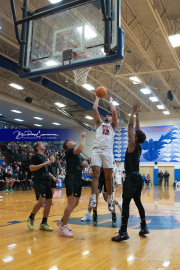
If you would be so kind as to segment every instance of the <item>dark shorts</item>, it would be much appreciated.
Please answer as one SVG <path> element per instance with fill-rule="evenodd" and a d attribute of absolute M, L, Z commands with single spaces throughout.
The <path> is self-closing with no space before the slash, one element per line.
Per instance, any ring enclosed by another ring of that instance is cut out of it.
<path fill-rule="evenodd" d="M 140 198 L 143 185 L 143 180 L 141 175 L 137 173 L 131 173 L 126 176 L 123 186 L 123 197 L 130 198 Z"/>
<path fill-rule="evenodd" d="M 98 187 L 98 188 L 101 194 L 103 188 L 104 186 L 104 192 L 102 193 L 107 193 L 106 183 L 106 179 L 105 178 L 103 179 L 104 178 L 99 178 Z M 114 186 L 112 181 L 112 192 L 114 192 Z"/>
<path fill-rule="evenodd" d="M 66 192 L 67 197 L 73 195 L 76 197 L 80 197 L 81 196 L 82 184 L 82 174 L 77 174 L 67 173 L 65 178 L 65 182 Z"/>
<path fill-rule="evenodd" d="M 55 181 L 51 179 L 51 188 L 56 188 L 56 182 Z"/>
<path fill-rule="evenodd" d="M 35 181 L 34 183 L 34 187 L 37 201 L 38 199 L 39 201 L 39 196 L 41 195 L 43 197 L 47 199 L 52 199 L 51 181 L 52 180 L 42 180 L 41 182 L 40 182 Z"/>

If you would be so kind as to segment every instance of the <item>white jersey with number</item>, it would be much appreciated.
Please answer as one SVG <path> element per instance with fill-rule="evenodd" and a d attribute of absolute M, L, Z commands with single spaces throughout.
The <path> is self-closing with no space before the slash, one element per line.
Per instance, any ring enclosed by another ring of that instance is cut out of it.
<path fill-rule="evenodd" d="M 121 167 L 115 167 L 114 170 L 116 180 L 118 178 L 120 178 L 121 180 L 122 176 L 122 171 Z"/>
<path fill-rule="evenodd" d="M 103 121 L 97 129 L 96 128 L 95 141 L 93 145 L 93 148 L 106 149 L 113 149 L 114 138 L 115 132 L 113 128 L 111 123 L 105 123 Z"/>

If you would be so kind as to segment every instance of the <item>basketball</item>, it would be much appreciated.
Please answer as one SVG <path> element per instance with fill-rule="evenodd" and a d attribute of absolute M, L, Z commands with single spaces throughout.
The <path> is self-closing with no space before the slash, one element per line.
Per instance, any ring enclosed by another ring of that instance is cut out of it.
<path fill-rule="evenodd" d="M 106 96 L 107 92 L 106 88 L 102 86 L 101 86 L 97 88 L 96 91 L 96 96 L 101 97 L 99 98 L 104 98 Z"/>

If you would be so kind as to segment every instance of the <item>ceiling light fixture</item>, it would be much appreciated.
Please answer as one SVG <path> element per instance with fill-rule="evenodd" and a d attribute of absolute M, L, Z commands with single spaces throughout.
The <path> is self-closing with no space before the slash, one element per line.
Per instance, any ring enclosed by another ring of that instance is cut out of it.
<path fill-rule="evenodd" d="M 93 117 L 89 116 L 84 117 L 88 119 L 90 120 L 93 120 Z"/>
<path fill-rule="evenodd" d="M 112 102 L 114 106 L 118 106 L 120 104 L 118 102 L 114 101 L 112 101 Z"/>
<path fill-rule="evenodd" d="M 21 111 L 15 110 L 11 110 L 12 112 L 17 113 L 23 113 Z"/>
<path fill-rule="evenodd" d="M 14 119 L 15 121 L 19 121 L 20 122 L 25 121 L 21 119 Z"/>
<path fill-rule="evenodd" d="M 165 106 L 163 105 L 157 105 L 157 108 L 161 110 L 161 109 L 165 109 Z"/>
<path fill-rule="evenodd" d="M 151 91 L 149 89 L 145 88 L 139 90 L 141 91 L 141 92 L 146 95 L 151 93 Z"/>
<path fill-rule="evenodd" d="M 62 125 L 59 123 L 53 122 L 55 123 L 51 123 L 54 125 Z"/>
<path fill-rule="evenodd" d="M 158 102 L 158 98 L 154 97 L 149 97 L 149 99 L 153 102 Z"/>
<path fill-rule="evenodd" d="M 180 34 L 175 34 L 177 35 L 173 35 L 169 36 L 169 40 L 170 40 L 172 46 L 175 47 L 179 47 L 180 45 Z"/>
<path fill-rule="evenodd" d="M 63 1 L 61 0 L 49 0 L 50 3 L 53 4 Z"/>
<path fill-rule="evenodd" d="M 95 90 L 95 88 L 89 84 L 83 84 L 82 86 L 86 89 L 90 91 L 93 90 Z"/>
<path fill-rule="evenodd" d="M 23 90 L 24 88 L 23 87 L 19 85 L 14 83 L 10 83 L 9 85 L 14 88 L 18 89 L 19 90 Z"/>
<path fill-rule="evenodd" d="M 38 124 L 34 124 L 34 126 L 42 127 L 41 126 L 43 125 Z"/>
<path fill-rule="evenodd" d="M 43 120 L 43 118 L 37 117 L 32 117 L 35 119 L 39 120 Z"/>
<path fill-rule="evenodd" d="M 57 105 L 59 107 L 63 107 L 67 106 L 61 103 L 57 102 L 57 103 L 54 104 Z"/>
<path fill-rule="evenodd" d="M 132 80 L 133 84 L 140 84 L 142 82 L 137 78 L 139 77 L 133 76 L 128 78 L 131 80 Z"/>
<path fill-rule="evenodd" d="M 163 111 L 163 112 L 165 115 L 169 115 L 171 113 L 168 111 Z"/>

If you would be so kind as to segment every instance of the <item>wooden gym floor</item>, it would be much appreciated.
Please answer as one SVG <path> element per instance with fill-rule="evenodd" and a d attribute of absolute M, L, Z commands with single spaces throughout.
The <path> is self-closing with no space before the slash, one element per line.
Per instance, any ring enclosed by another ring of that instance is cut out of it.
<path fill-rule="evenodd" d="M 60 236 L 57 231 L 56 221 L 61 218 L 66 202 L 65 190 L 56 190 L 48 222 L 50 226 L 54 228 L 54 232 L 39 231 L 39 225 L 41 221 L 43 208 L 36 216 L 34 232 L 27 229 L 26 220 L 30 213 L 35 202 L 35 198 L 34 191 L 25 192 L 21 191 L 8 194 L 1 193 L 0 206 L 0 270 L 19 270 L 23 269 L 30 270 L 63 270 L 68 269 L 87 270 L 94 269 L 117 270 L 121 269 L 152 270 L 180 270 L 180 264 L 180 193 L 171 186 L 168 188 L 163 187 L 161 188 L 155 187 L 142 189 L 142 199 L 146 212 L 148 227 L 151 233 L 146 237 L 141 237 L 138 235 L 139 229 L 139 216 L 133 200 L 131 204 L 130 218 L 128 226 L 129 240 L 123 243 L 115 243 L 110 240 L 118 230 L 117 228 L 112 228 L 111 219 L 111 215 L 107 209 L 107 205 L 101 196 L 98 210 L 99 222 L 97 227 L 93 227 L 91 222 L 84 223 L 80 220 L 86 212 L 89 199 L 90 189 L 83 189 L 80 204 L 72 215 L 69 224 L 73 230 L 74 238 L 70 239 Z M 118 214 L 118 227 L 120 220 L 119 209 L 116 209 Z M 116 194 L 116 199 L 119 199 L 119 194 Z"/>

